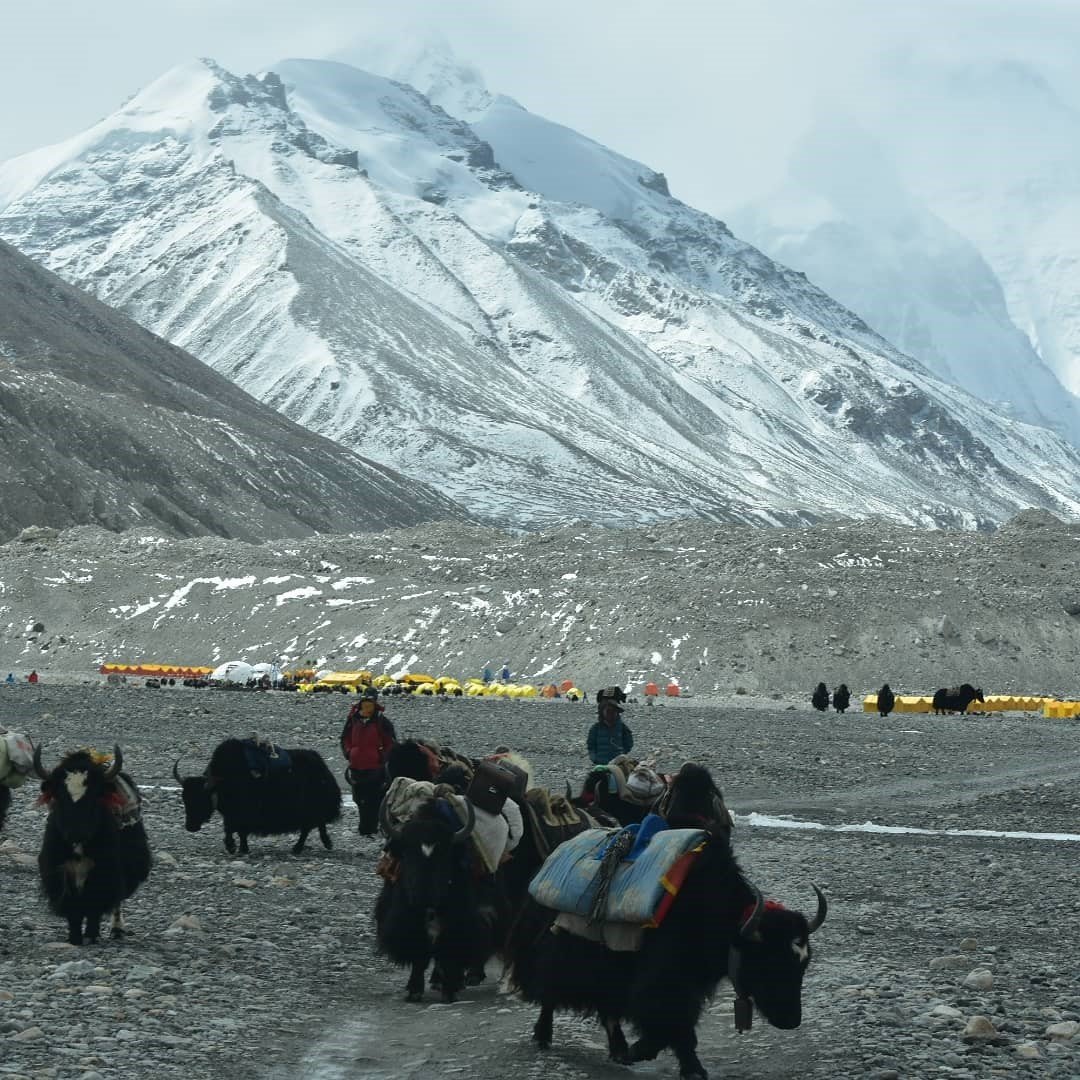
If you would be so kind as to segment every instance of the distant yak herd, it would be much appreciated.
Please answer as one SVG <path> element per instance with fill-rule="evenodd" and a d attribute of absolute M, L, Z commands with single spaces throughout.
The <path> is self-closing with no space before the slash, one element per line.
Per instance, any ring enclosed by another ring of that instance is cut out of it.
<path fill-rule="evenodd" d="M 985 702 L 983 690 L 966 683 L 956 687 L 938 689 L 933 696 L 932 709 L 937 716 L 946 713 L 965 713 L 973 701 Z M 834 689 L 831 696 L 825 682 L 819 682 L 811 697 L 811 703 L 816 710 L 824 712 L 831 706 L 839 713 L 843 713 L 850 707 L 850 690 L 842 683 Z M 882 717 L 887 717 L 895 708 L 896 696 L 887 682 L 877 693 L 877 710 Z"/>

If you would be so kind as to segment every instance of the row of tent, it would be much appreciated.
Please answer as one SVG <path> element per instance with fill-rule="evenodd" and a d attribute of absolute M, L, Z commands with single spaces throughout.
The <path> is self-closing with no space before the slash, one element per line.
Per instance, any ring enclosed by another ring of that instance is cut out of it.
<path fill-rule="evenodd" d="M 424 696 L 501 697 L 517 699 L 562 696 L 575 701 L 583 697 L 581 690 L 568 681 L 558 688 L 553 683 L 541 688 L 531 684 L 488 682 L 473 677 L 463 681 L 451 676 L 433 676 L 421 673 L 410 673 L 397 678 L 387 675 L 374 675 L 367 671 L 333 672 L 313 672 L 313 677 L 298 682 L 297 691 L 310 693 L 357 690 L 369 685 L 381 690 L 396 686 L 398 692 Z"/>
<path fill-rule="evenodd" d="M 1070 718 L 1080 711 L 1080 704 L 1073 702 L 1061 702 L 1056 699 L 1035 695 L 987 695 L 984 702 L 972 701 L 966 711 L 972 713 L 1015 711 L 1037 711 L 1041 709 L 1047 717 Z M 933 696 L 896 695 L 894 711 L 900 713 L 928 713 L 933 711 Z M 877 712 L 877 694 L 870 694 L 863 698 L 863 711 L 869 713 Z M 1062 707 L 1076 705 L 1076 710 L 1071 712 L 1062 711 Z"/>
<path fill-rule="evenodd" d="M 252 679 L 258 680 L 267 674 L 275 684 L 281 677 L 280 670 L 274 665 L 268 663 L 250 664 L 240 661 L 232 661 L 216 666 L 140 663 L 134 664 L 106 663 L 99 666 L 99 673 L 108 676 L 112 675 L 155 678 L 195 678 L 213 681 L 246 683 Z"/>

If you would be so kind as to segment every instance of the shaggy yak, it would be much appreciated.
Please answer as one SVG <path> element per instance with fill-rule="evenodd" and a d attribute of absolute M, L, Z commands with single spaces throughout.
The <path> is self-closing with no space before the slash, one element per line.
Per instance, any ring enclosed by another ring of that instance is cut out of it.
<path fill-rule="evenodd" d="M 838 713 L 844 713 L 850 705 L 850 691 L 845 684 L 840 684 L 833 692 L 833 706 Z"/>
<path fill-rule="evenodd" d="M 879 691 L 877 697 L 877 708 L 881 716 L 886 717 L 892 712 L 895 706 L 895 695 L 888 684 L 884 684 Z"/>
<path fill-rule="evenodd" d="M 468 819 L 462 826 L 446 799 L 430 799 L 400 826 L 391 822 L 385 801 L 380 808 L 380 825 L 387 838 L 388 865 L 375 909 L 377 950 L 396 964 L 410 968 L 406 1000 L 415 1003 L 423 999 L 425 971 L 434 962 L 443 1001 L 453 1002 L 466 980 L 466 971 L 480 969 L 496 951 L 501 934 L 498 918 L 482 911 L 474 882 L 469 841 L 476 821 L 471 802 L 466 801 Z"/>
<path fill-rule="evenodd" d="M 813 707 L 819 711 L 827 711 L 830 704 L 830 697 L 829 692 L 824 682 L 819 682 L 813 693 L 811 700 Z"/>
<path fill-rule="evenodd" d="M 67 921 L 69 944 L 97 943 L 104 913 L 112 912 L 111 936 L 118 937 L 125 934 L 121 906 L 150 875 L 151 854 L 139 807 L 141 802 L 136 785 L 123 770 L 122 750 L 115 746 L 112 763 L 107 767 L 86 749 L 69 754 L 51 772 L 42 768 L 40 747 L 34 750 L 34 770 L 41 779 L 41 801 L 50 808 L 38 860 L 42 887 L 52 911 Z"/>
<path fill-rule="evenodd" d="M 985 702 L 985 698 L 981 688 L 975 688 L 970 684 L 963 684 L 959 687 L 938 689 L 933 696 L 932 707 L 935 714 L 940 714 L 946 712 L 965 712 L 973 701 Z"/>
<path fill-rule="evenodd" d="M 726 830 L 702 830 L 703 847 L 659 927 L 644 929 L 638 951 L 614 951 L 604 944 L 554 927 L 557 913 L 529 899 L 511 931 L 506 951 L 509 984 L 525 999 L 541 1007 L 532 1037 L 542 1049 L 551 1046 L 554 1012 L 561 1009 L 598 1017 L 607 1032 L 610 1057 L 623 1064 L 655 1059 L 666 1047 L 676 1053 L 682 1078 L 708 1079 L 697 1053 L 696 1027 L 704 1006 L 726 976 L 736 992 L 736 1021 L 741 1030 L 749 1027 L 753 1007 L 773 1026 L 789 1030 L 801 1024 L 801 987 L 812 954 L 809 938 L 824 922 L 828 903 L 815 885 L 819 905 L 812 919 L 766 900 L 744 876 L 733 857 Z M 673 785 L 681 822 L 706 819 L 713 811 L 714 786 L 705 769 L 685 767 Z M 629 1046 L 620 1024 L 629 1020 L 640 1037 Z"/>
<path fill-rule="evenodd" d="M 11 803 L 11 790 L 7 785 L 0 784 L 0 829 L 2 829 Z"/>
<path fill-rule="evenodd" d="M 279 759 L 288 759 L 287 767 L 269 766 L 262 744 L 227 738 L 214 751 L 204 775 L 181 777 L 178 758 L 174 764 L 173 775 L 182 788 L 187 830 L 194 833 L 210 820 L 216 809 L 223 817 L 225 849 L 231 854 L 237 851 L 234 833 L 239 835 L 239 854 L 249 854 L 248 837 L 300 832 L 292 853 L 302 853 L 309 833 L 316 828 L 325 849 L 333 846 L 326 826 L 341 817 L 341 789 L 320 753 L 305 749 L 274 750 Z"/>

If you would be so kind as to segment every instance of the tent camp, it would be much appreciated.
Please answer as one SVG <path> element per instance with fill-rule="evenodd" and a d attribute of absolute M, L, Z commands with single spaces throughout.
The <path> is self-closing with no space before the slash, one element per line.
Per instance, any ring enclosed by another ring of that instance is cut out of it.
<path fill-rule="evenodd" d="M 235 682 L 246 683 L 249 679 L 254 678 L 252 665 L 241 661 L 230 661 L 220 665 L 210 674 L 209 679 L 216 682 Z"/>

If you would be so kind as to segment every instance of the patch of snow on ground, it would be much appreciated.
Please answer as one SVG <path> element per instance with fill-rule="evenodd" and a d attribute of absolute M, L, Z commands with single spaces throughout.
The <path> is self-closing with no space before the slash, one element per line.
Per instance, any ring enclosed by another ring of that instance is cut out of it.
<path fill-rule="evenodd" d="M 280 607 L 291 600 L 304 599 L 322 595 L 322 590 L 312 586 L 307 586 L 277 594 L 275 601 L 275 606 Z"/>

